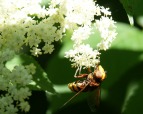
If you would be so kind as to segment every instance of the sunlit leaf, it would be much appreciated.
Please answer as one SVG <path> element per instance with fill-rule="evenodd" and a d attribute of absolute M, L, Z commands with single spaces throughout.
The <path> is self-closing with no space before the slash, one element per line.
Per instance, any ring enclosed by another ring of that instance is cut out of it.
<path fill-rule="evenodd" d="M 120 23 L 118 23 L 117 26 L 117 34 L 118 32 L 117 38 L 113 41 L 112 46 L 112 48 L 117 49 L 123 50 L 122 49 L 126 50 L 139 51 L 143 51 L 143 44 L 142 46 L 143 38 L 143 32 L 136 28 L 126 24 Z"/>

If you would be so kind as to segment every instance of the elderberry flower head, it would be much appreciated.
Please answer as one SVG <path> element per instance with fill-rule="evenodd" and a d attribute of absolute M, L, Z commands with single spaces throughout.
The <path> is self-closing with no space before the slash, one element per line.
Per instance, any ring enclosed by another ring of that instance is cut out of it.
<path fill-rule="evenodd" d="M 31 73 L 32 75 L 35 71 L 35 69 L 31 63 L 31 65 L 27 65 L 26 68 L 23 66 L 15 66 L 11 71 L 7 68 L 5 66 L 1 67 L 0 80 L 0 90 L 4 92 L 4 94 L 0 95 L 0 113 L 5 114 L 10 113 L 15 114 L 17 113 L 19 109 L 26 112 L 29 111 L 30 107 L 29 103 L 25 100 L 28 99 L 30 95 L 31 97 L 31 92 L 27 86 L 32 80 L 32 78 Z M 31 72 L 27 71 L 30 67 L 31 68 Z M 15 103 L 16 101 L 16 105 Z"/>
<path fill-rule="evenodd" d="M 15 114 L 17 113 L 19 109 L 26 112 L 29 111 L 30 107 L 30 105 L 25 100 L 29 98 L 30 95 L 31 97 L 31 92 L 27 86 L 32 80 L 32 74 L 36 73 L 35 72 L 35 66 L 32 64 L 25 66 L 27 67 L 21 66 L 15 66 L 12 70 L 8 69 L 5 63 L 10 60 L 14 57 L 15 53 L 14 51 L 8 48 L 2 48 L 0 51 L 0 60 L 1 58 L 0 65 L 0 92 L 1 90 L 2 94 L 0 94 L 0 114 Z M 27 103 L 25 106 L 27 108 L 25 108 L 20 104 L 24 104 Z M 15 103 L 16 101 L 16 105 Z"/>
<path fill-rule="evenodd" d="M 96 27 L 100 33 L 101 38 L 102 38 L 101 42 L 98 43 L 97 47 L 101 50 L 106 50 L 110 47 L 112 42 L 116 37 L 117 33 L 115 31 L 116 26 L 114 25 L 115 23 L 112 19 L 112 18 L 102 16 L 100 19 L 101 20 L 96 20 L 95 27 L 96 25 Z"/>
<path fill-rule="evenodd" d="M 69 5 L 70 7 L 65 14 L 67 24 L 68 26 L 72 25 L 72 27 L 69 27 L 73 29 L 73 33 L 71 38 L 74 43 L 73 47 L 74 48 L 65 53 L 65 57 L 70 59 L 69 60 L 72 62 L 72 66 L 77 67 L 77 69 L 81 69 L 82 67 L 87 68 L 92 67 L 96 67 L 96 64 L 99 64 L 100 60 L 100 50 L 106 50 L 110 47 L 112 42 L 116 37 L 117 34 L 115 28 L 116 30 L 115 22 L 116 21 L 112 20 L 111 13 L 109 10 L 109 8 L 105 8 L 102 6 L 100 6 L 97 4 L 92 0 L 84 0 L 84 2 L 83 4 L 83 0 L 76 1 L 76 0 L 71 1 L 69 0 L 64 0 L 61 2 L 56 2 L 59 4 L 63 4 L 63 1 L 66 1 L 66 3 L 64 3 L 64 8 L 66 9 Z M 97 49 L 94 49 L 84 42 L 83 41 L 88 39 L 92 33 L 92 28 L 95 27 L 99 32 L 101 37 L 101 41 L 97 43 L 98 42 L 95 42 Z M 93 18 L 97 16 L 100 17 L 99 19 Z M 80 3 L 78 5 L 77 1 L 78 2 Z M 72 17 L 76 17 L 77 18 L 72 18 Z M 71 19 L 70 17 L 69 15 L 71 15 Z M 76 5 L 72 5 L 75 4 L 76 3 Z M 52 0 L 55 1 L 57 0 Z M 68 15 L 66 15 L 67 14 L 68 12 Z M 84 20 L 81 19 L 86 19 Z"/>
<path fill-rule="evenodd" d="M 75 23 L 79 25 L 90 25 L 92 20 L 94 20 L 94 15 L 96 11 L 95 2 L 92 0 L 52 0 L 51 2 L 51 6 L 54 7 L 58 5 L 59 7 L 60 12 L 63 14 L 64 14 L 65 18 L 65 21 L 68 27 L 74 26 L 73 23 Z M 88 16 L 87 14 L 88 12 Z"/>
<path fill-rule="evenodd" d="M 54 45 L 52 44 L 53 42 L 61 40 L 62 37 L 65 30 L 64 15 L 61 15 L 59 11 L 53 8 L 53 10 L 52 11 L 50 7 L 48 8 L 42 7 L 40 4 L 41 0 L 24 0 L 26 1 L 20 0 L 15 0 L 11 1 L 7 0 L 3 0 L 0 4 L 0 16 L 1 14 L 0 21 L 0 27 L 1 25 L 0 31 L 1 35 L 0 36 L 0 48 L 2 47 L 6 48 L 10 48 L 17 52 L 20 50 L 23 45 L 26 45 L 30 47 L 31 51 L 31 53 L 35 56 L 37 56 L 44 53 L 52 53 L 54 49 Z M 43 42 L 44 46 L 42 47 L 38 47 L 41 42 Z"/>
<path fill-rule="evenodd" d="M 73 33 L 71 39 L 73 42 L 73 49 L 66 52 L 65 57 L 69 59 L 72 63 L 72 66 L 78 69 L 94 67 L 100 62 L 100 50 L 106 50 L 110 47 L 112 42 L 116 37 L 117 34 L 115 28 L 116 28 L 115 23 L 112 19 L 111 14 L 108 8 L 104 8 L 103 6 L 99 6 L 94 0 L 52 0 L 47 8 L 41 6 L 40 4 L 41 0 L 11 0 L 13 1 L 5 0 L 0 1 L 0 89 L 6 93 L 0 96 L 0 114 L 6 114 L 4 113 L 14 114 L 18 112 L 19 108 L 23 111 L 27 112 L 30 108 L 30 107 L 27 101 L 24 101 L 32 94 L 27 86 L 32 80 L 32 76 L 35 72 L 35 68 L 34 65 L 24 66 L 15 66 L 11 71 L 6 67 L 5 63 L 11 59 L 15 54 L 19 54 L 21 49 L 25 46 L 29 46 L 32 55 L 37 56 L 47 53 L 51 54 L 54 49 L 54 42 L 60 41 L 65 33 L 66 29 L 72 29 Z M 84 42 L 84 41 L 89 39 L 92 32 L 91 33 L 93 26 L 99 31 L 101 38 L 101 42 L 95 42 L 97 45 L 97 49 L 93 49 L 90 45 Z M 100 19 L 95 19 L 96 16 L 100 17 Z"/>

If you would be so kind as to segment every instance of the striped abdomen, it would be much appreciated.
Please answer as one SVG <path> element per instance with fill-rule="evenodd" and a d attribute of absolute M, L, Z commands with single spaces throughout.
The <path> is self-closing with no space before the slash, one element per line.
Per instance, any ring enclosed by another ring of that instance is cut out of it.
<path fill-rule="evenodd" d="M 92 87 L 86 84 L 88 83 L 84 80 L 85 81 L 79 81 L 81 80 L 77 81 L 76 81 L 68 84 L 69 89 L 74 92 L 79 92 L 81 89 L 86 88 L 82 91 L 84 92 L 91 91 L 95 89 L 95 87 Z M 86 87 L 85 88 L 85 86 L 86 86 Z"/>
<path fill-rule="evenodd" d="M 84 89 L 84 84 L 83 83 L 79 81 L 74 81 L 76 82 L 69 83 L 68 86 L 71 91 L 77 92 L 81 90 L 83 87 Z"/>

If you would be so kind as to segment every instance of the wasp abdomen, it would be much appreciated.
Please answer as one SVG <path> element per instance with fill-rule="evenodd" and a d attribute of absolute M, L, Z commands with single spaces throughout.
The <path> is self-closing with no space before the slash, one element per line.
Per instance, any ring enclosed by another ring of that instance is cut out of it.
<path fill-rule="evenodd" d="M 84 88 L 86 86 L 82 83 L 84 82 L 78 81 L 73 82 L 68 84 L 68 88 L 72 91 L 77 92 Z"/>

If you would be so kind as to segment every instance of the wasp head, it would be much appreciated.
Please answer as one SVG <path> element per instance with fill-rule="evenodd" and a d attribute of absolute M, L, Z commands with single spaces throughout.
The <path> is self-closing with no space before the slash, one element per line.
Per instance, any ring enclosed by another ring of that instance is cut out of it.
<path fill-rule="evenodd" d="M 95 78 L 101 81 L 102 81 L 106 78 L 106 74 L 102 66 L 101 65 L 97 66 L 97 67 L 94 72 L 94 74 Z"/>

